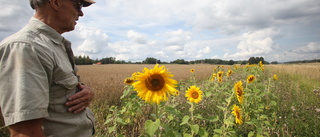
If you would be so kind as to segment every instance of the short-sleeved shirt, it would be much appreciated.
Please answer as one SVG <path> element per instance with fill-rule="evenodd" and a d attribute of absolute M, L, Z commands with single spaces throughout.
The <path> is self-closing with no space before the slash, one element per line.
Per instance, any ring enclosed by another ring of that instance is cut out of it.
<path fill-rule="evenodd" d="M 66 46 L 71 46 L 71 43 L 63 37 L 56 31 L 52 28 L 36 18 L 32 17 L 27 25 L 17 33 L 3 40 L 0 44 L 0 103 L 2 112 L 6 126 L 28 120 L 43 118 L 43 129 L 46 136 L 59 137 L 89 137 L 93 134 L 94 120 L 93 114 L 88 107 L 84 112 L 76 114 L 67 111 L 68 108 L 65 105 L 67 98 L 76 93 L 77 89 L 78 79 L 75 75 L 74 70 L 71 65 L 66 50 Z"/>

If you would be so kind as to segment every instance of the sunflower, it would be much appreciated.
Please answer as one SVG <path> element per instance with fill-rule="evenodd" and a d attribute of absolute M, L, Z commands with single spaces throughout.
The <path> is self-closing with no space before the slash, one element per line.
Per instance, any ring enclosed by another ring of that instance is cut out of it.
<path fill-rule="evenodd" d="M 219 71 L 217 74 L 219 78 L 222 78 L 224 72 L 223 71 Z"/>
<path fill-rule="evenodd" d="M 251 75 L 247 77 L 247 83 L 251 83 L 255 80 L 255 76 L 253 75 Z"/>
<path fill-rule="evenodd" d="M 159 66 L 160 65 L 156 64 L 153 69 L 144 68 L 143 72 L 138 72 L 138 75 L 135 77 L 137 81 L 132 84 L 134 88 L 135 91 L 137 91 L 138 95 L 141 99 L 147 101 L 145 102 L 160 104 L 161 101 L 165 101 L 169 98 L 166 96 L 173 95 L 177 95 L 180 93 L 174 88 L 177 87 L 178 82 L 173 79 L 169 78 L 175 76 L 169 72 L 168 71 L 164 66 L 159 67 Z"/>
<path fill-rule="evenodd" d="M 232 110 L 234 110 L 232 112 L 234 115 L 236 119 L 236 123 L 240 125 L 244 124 L 243 123 L 241 113 L 241 109 L 236 105 L 234 105 Z"/>
<path fill-rule="evenodd" d="M 237 98 L 241 105 L 243 102 L 243 94 L 244 94 L 243 90 L 242 81 L 237 81 L 239 82 L 235 83 L 234 88 Z"/>
<path fill-rule="evenodd" d="M 190 86 L 186 92 L 185 97 L 187 97 L 187 101 L 188 100 L 191 102 L 197 103 L 198 104 L 202 99 L 202 92 L 199 87 L 194 86 Z"/>
<path fill-rule="evenodd" d="M 213 73 L 211 77 L 211 81 L 214 81 L 217 75 L 216 73 Z"/>
<path fill-rule="evenodd" d="M 138 72 L 134 72 L 131 77 L 134 79 L 135 79 L 138 74 Z"/>
<path fill-rule="evenodd" d="M 190 72 L 193 73 L 196 71 L 194 69 L 190 69 Z"/>
<path fill-rule="evenodd" d="M 278 77 L 275 73 L 273 77 L 274 80 L 278 80 Z"/>
<path fill-rule="evenodd" d="M 124 82 L 125 84 L 132 85 L 134 81 L 134 79 L 135 78 L 129 77 L 125 79 Z"/>
<path fill-rule="evenodd" d="M 262 61 L 260 61 L 259 64 L 260 67 L 263 67 L 264 65 Z"/>
<path fill-rule="evenodd" d="M 222 83 L 223 82 L 222 77 L 218 77 L 218 82 Z"/>
<path fill-rule="evenodd" d="M 229 76 L 234 72 L 231 70 L 229 70 L 227 74 L 227 76 Z"/>

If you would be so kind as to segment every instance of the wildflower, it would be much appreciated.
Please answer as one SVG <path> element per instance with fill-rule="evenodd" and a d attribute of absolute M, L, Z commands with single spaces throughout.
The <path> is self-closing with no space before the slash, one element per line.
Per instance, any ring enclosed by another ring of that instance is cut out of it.
<path fill-rule="evenodd" d="M 242 81 L 237 81 L 239 82 L 235 83 L 234 88 L 237 98 L 241 105 L 243 102 L 243 97 L 244 93 L 243 90 Z"/>
<path fill-rule="evenodd" d="M 134 79 L 135 79 L 138 74 L 138 72 L 134 72 L 131 77 Z"/>
<path fill-rule="evenodd" d="M 190 69 L 190 72 L 193 73 L 196 71 L 194 69 Z"/>
<path fill-rule="evenodd" d="M 130 77 L 128 79 L 127 77 L 124 81 L 124 83 L 128 85 L 132 85 L 134 81 L 134 78 Z"/>
<path fill-rule="evenodd" d="M 211 79 L 211 81 L 214 81 L 217 75 L 216 73 L 213 73 Z"/>
<path fill-rule="evenodd" d="M 187 97 L 187 100 L 191 102 L 197 103 L 198 104 L 202 99 L 202 92 L 199 87 L 194 86 L 190 86 L 186 92 L 185 97 Z"/>
<path fill-rule="evenodd" d="M 223 81 L 222 82 L 222 77 L 218 77 L 218 82 L 222 83 Z"/>
<path fill-rule="evenodd" d="M 264 65 L 262 61 L 260 61 L 259 64 L 260 67 L 263 67 Z"/>
<path fill-rule="evenodd" d="M 273 77 L 274 80 L 278 80 L 278 78 L 276 74 L 274 74 Z"/>
<path fill-rule="evenodd" d="M 241 109 L 236 105 L 233 106 L 233 111 L 232 112 L 234 115 L 236 119 L 236 123 L 240 125 L 244 124 L 243 123 L 241 113 Z"/>
<path fill-rule="evenodd" d="M 175 76 L 169 72 L 168 71 L 164 66 L 159 67 L 159 66 L 160 65 L 156 64 L 153 69 L 144 68 L 143 72 L 138 72 L 138 75 L 136 75 L 136 79 L 137 81 L 132 84 L 137 92 L 139 97 L 147 102 L 152 103 L 160 104 L 161 101 L 165 101 L 168 99 L 167 95 L 176 95 L 179 93 L 178 92 L 175 88 L 178 83 L 176 80 L 172 79 L 169 78 Z"/>
<path fill-rule="evenodd" d="M 261 68 L 262 71 L 264 71 L 264 68 Z"/>
<path fill-rule="evenodd" d="M 251 75 L 247 77 L 247 83 L 251 83 L 255 80 L 255 76 L 253 75 Z"/>
<path fill-rule="evenodd" d="M 220 71 L 217 73 L 219 78 L 222 78 L 224 72 L 222 71 Z"/>
<path fill-rule="evenodd" d="M 227 76 L 229 76 L 234 72 L 231 70 L 229 70 L 227 74 Z"/>

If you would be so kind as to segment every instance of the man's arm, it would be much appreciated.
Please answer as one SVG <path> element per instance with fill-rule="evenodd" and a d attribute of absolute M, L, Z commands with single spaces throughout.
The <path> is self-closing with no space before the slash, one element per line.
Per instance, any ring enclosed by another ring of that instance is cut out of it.
<path fill-rule="evenodd" d="M 9 126 L 9 130 L 10 130 L 11 137 L 45 137 L 44 133 L 41 126 L 42 126 L 42 119 L 40 118 L 41 119 L 36 119 L 20 122 Z"/>

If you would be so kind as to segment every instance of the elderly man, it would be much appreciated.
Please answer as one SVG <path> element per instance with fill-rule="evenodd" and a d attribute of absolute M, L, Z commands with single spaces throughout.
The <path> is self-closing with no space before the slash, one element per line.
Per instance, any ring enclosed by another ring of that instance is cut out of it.
<path fill-rule="evenodd" d="M 73 55 L 70 42 L 60 35 L 63 33 L 74 30 L 76 23 L 80 16 L 84 15 L 81 9 L 95 3 L 93 0 L 30 0 L 30 5 L 36 12 L 25 27 L 15 34 L 3 40 L 0 44 L 0 104 L 5 123 L 9 128 L 11 136 L 28 137 L 41 137 L 45 136 L 56 137 L 88 137 L 93 135 L 94 131 L 94 119 L 93 114 L 87 107 L 95 95 L 89 87 L 81 83 L 79 78 L 76 74 L 77 69 L 73 60 Z"/>

